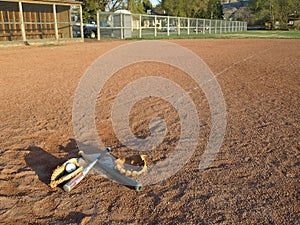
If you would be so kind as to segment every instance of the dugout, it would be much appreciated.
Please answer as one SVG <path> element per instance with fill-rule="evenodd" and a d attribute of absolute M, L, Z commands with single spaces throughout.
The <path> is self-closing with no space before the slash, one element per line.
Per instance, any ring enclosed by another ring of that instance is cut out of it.
<path fill-rule="evenodd" d="M 44 1 L 34 0 L 0 0 L 0 43 L 14 43 L 18 42 L 27 43 L 39 41 L 64 41 L 77 40 L 82 41 L 83 37 L 82 26 L 83 28 L 81 2 L 73 0 L 48 0 Z M 72 20 L 72 14 L 77 11 L 80 23 L 76 25 Z M 74 30 L 80 35 L 75 36 Z"/>

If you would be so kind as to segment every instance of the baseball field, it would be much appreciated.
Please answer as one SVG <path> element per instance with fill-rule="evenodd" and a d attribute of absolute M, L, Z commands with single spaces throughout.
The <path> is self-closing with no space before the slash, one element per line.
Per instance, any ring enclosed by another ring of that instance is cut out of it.
<path fill-rule="evenodd" d="M 72 111 L 74 97 L 81 78 L 96 59 L 114 48 L 134 41 L 107 41 L 38 46 L 10 47 L 0 48 L 0 106 L 0 224 L 185 224 L 298 224 L 300 211 L 299 202 L 299 177 L 300 155 L 299 124 L 300 70 L 300 40 L 274 39 L 191 39 L 189 40 L 167 40 L 190 50 L 199 56 L 208 66 L 216 78 L 222 91 L 226 107 L 226 130 L 223 142 L 214 161 L 204 171 L 199 171 L 198 167 L 209 138 L 211 127 L 210 107 L 204 93 L 177 68 L 157 62 L 147 62 L 134 64 L 119 71 L 106 83 L 96 105 L 96 122 L 99 136 L 106 145 L 111 147 L 115 155 L 122 156 L 131 153 L 115 136 L 111 122 L 111 110 L 114 99 L 126 84 L 140 77 L 155 75 L 172 80 L 187 91 L 193 100 L 199 114 L 200 133 L 197 147 L 190 160 L 176 174 L 161 182 L 144 187 L 138 192 L 104 178 L 96 173 L 91 173 L 74 189 L 68 194 L 60 187 L 53 189 L 48 186 L 52 170 L 70 158 L 78 156 L 78 149 L 73 132 Z M 153 98 L 133 106 L 131 120 L 131 129 L 136 136 L 144 138 L 149 135 L 148 122 L 156 115 L 162 116 L 166 122 L 168 131 L 162 144 L 153 151 L 146 153 L 149 166 L 167 158 L 174 150 L 180 134 L 180 121 L 175 109 L 169 104 L 158 98 Z"/>

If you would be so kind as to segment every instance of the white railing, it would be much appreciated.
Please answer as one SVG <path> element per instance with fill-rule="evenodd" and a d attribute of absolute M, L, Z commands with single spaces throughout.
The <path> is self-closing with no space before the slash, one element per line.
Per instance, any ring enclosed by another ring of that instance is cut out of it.
<path fill-rule="evenodd" d="M 195 18 L 188 18 L 156 15 L 134 14 L 121 14 L 105 12 L 98 12 L 97 19 L 97 31 L 95 31 L 99 40 L 103 38 L 116 38 L 120 39 L 133 38 L 159 38 L 165 36 L 175 36 L 182 35 L 187 36 L 191 35 L 212 34 L 219 34 L 223 33 L 243 31 L 247 30 L 247 23 L 240 21 L 215 20 Z"/>

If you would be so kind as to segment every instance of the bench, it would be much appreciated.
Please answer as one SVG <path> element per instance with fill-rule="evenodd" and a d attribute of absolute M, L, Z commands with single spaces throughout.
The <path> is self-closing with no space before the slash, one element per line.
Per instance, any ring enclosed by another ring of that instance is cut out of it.
<path fill-rule="evenodd" d="M 11 33 L 0 33 L 0 37 L 8 37 L 12 35 Z"/>
<path fill-rule="evenodd" d="M 55 32 L 53 31 L 43 31 L 43 35 L 55 35 Z M 63 37 L 62 32 L 58 32 L 58 35 L 61 39 Z"/>
<path fill-rule="evenodd" d="M 12 41 L 12 37 L 15 36 L 22 36 L 22 33 L 20 32 L 14 32 L 4 33 L 0 32 L 0 37 L 7 37 L 9 41 Z"/>
<path fill-rule="evenodd" d="M 30 32 L 26 32 L 26 36 L 39 35 L 41 40 L 42 38 L 43 40 L 43 35 L 55 35 L 55 32 L 53 31 L 32 31 Z M 12 41 L 13 37 L 18 37 L 22 36 L 22 32 L 15 32 L 3 33 L 1 30 L 0 33 L 0 37 L 8 37 L 8 40 L 11 41 Z M 58 32 L 59 37 L 61 38 L 63 37 L 62 32 Z"/>

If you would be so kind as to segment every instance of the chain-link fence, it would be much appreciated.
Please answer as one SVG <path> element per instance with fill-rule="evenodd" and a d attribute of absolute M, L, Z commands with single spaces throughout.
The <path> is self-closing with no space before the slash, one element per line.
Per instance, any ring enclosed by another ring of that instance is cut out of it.
<path fill-rule="evenodd" d="M 207 19 L 189 18 L 165 16 L 156 15 L 134 14 L 108 13 L 109 12 L 98 12 L 97 19 L 97 23 L 93 24 L 85 24 L 85 37 L 89 37 L 101 39 L 104 38 L 119 38 L 117 39 L 136 38 L 158 37 L 166 36 L 191 35 L 212 34 L 242 31 L 247 30 L 247 23 L 240 21 L 213 20 Z"/>

